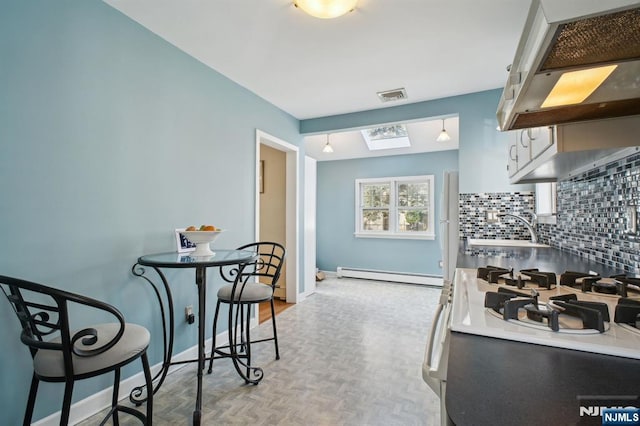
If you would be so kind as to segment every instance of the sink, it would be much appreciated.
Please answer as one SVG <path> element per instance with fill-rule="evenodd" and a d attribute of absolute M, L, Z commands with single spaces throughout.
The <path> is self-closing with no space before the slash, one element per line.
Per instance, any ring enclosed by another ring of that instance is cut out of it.
<path fill-rule="evenodd" d="M 516 240 L 494 239 L 467 239 L 469 246 L 491 246 L 514 247 L 544 248 L 551 247 L 545 244 L 539 243 L 533 243 L 529 240 Z"/>

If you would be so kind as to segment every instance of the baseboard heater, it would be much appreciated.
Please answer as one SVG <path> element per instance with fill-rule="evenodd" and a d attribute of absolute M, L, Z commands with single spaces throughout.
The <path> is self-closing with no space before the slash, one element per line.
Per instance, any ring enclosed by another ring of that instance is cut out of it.
<path fill-rule="evenodd" d="M 398 272 L 374 270 L 343 267 L 337 267 L 336 274 L 337 277 L 357 278 L 384 281 L 403 283 L 428 285 L 433 286 L 443 286 L 443 280 L 442 276 L 413 273 Z"/>

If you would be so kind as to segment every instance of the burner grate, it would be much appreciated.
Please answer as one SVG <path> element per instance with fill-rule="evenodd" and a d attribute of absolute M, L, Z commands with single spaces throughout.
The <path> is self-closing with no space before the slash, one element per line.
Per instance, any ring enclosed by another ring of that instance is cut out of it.
<path fill-rule="evenodd" d="M 568 271 L 560 275 L 560 285 L 575 287 L 579 287 L 584 292 L 592 292 L 604 294 L 616 295 L 627 298 L 631 294 L 640 295 L 640 278 L 627 277 L 625 274 L 614 275 L 608 278 L 604 278 L 599 275 L 595 275 L 581 272 Z"/>
<path fill-rule="evenodd" d="M 628 277 L 622 274 L 623 275 L 615 275 L 611 278 L 614 278 L 616 282 L 615 283 L 617 290 L 617 294 L 624 298 L 628 297 L 632 294 L 640 295 L 640 279 L 636 278 Z"/>
<path fill-rule="evenodd" d="M 525 270 L 521 270 L 520 273 L 529 276 L 530 280 L 535 283 L 540 287 L 545 287 L 543 288 L 549 289 L 557 284 L 556 275 L 554 272 L 543 272 L 536 269 L 527 269 Z"/>
<path fill-rule="evenodd" d="M 508 269 L 489 265 L 485 267 L 481 267 L 477 269 L 477 277 L 485 280 L 491 283 L 498 283 L 499 277 L 506 274 L 510 274 L 510 276 L 513 276 L 513 269 Z"/>
<path fill-rule="evenodd" d="M 615 323 L 626 324 L 636 328 L 640 329 L 640 301 L 623 297 L 619 299 L 615 310 L 614 321 Z"/>
<path fill-rule="evenodd" d="M 533 290 L 531 295 L 514 291 L 506 288 L 500 287 L 497 292 L 486 292 L 484 306 L 502 315 L 504 320 L 521 320 L 520 311 L 524 308 L 526 319 L 545 324 L 553 331 L 560 331 L 560 315 L 566 315 L 578 318 L 582 321 L 582 328 L 596 330 L 601 333 L 605 332 L 605 322 L 610 322 L 608 305 L 602 302 L 580 301 L 575 294 L 549 297 L 549 303 L 542 305 L 538 304 L 538 294 Z M 629 308 L 625 306 L 620 309 L 620 317 L 630 321 L 632 314 L 628 312 Z M 640 315 L 640 302 L 632 308 L 638 308 Z"/>
<path fill-rule="evenodd" d="M 548 290 L 557 284 L 556 274 L 553 272 L 544 272 L 540 271 L 536 268 L 520 270 L 516 276 L 513 269 L 491 266 L 478 268 L 477 273 L 477 277 L 485 280 L 493 284 L 504 284 L 516 287 L 519 289 L 531 288 L 528 284 L 530 283 L 535 285 L 539 288 L 545 288 Z"/>

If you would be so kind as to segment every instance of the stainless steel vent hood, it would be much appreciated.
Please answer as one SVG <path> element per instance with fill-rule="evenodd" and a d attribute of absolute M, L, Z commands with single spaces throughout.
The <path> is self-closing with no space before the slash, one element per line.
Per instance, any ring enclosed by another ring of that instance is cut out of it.
<path fill-rule="evenodd" d="M 501 130 L 510 130 L 640 114 L 640 1 L 620 0 L 583 0 L 577 1 L 533 0 L 508 78 L 497 111 L 498 122 Z M 543 103 L 562 75 L 571 72 L 606 66 L 617 65 L 600 85 L 581 102 L 547 107 L 543 108 Z"/>

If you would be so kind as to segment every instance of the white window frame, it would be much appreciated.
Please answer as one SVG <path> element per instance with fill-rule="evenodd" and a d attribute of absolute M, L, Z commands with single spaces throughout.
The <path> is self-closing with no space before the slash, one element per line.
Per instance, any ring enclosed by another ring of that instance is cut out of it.
<path fill-rule="evenodd" d="M 378 238 L 401 239 L 414 239 L 435 240 L 435 214 L 434 193 L 435 189 L 434 180 L 434 175 L 421 175 L 419 176 L 405 176 L 359 179 L 355 179 L 355 230 L 354 235 L 358 238 Z M 401 183 L 411 183 L 413 182 L 426 182 L 429 186 L 429 196 L 427 208 L 429 212 L 427 225 L 428 231 L 409 231 L 399 232 L 397 229 L 398 220 L 396 188 Z M 362 184 L 371 184 L 373 183 L 388 183 L 390 187 L 389 221 L 390 227 L 389 231 L 367 231 L 362 229 L 362 214 L 363 204 L 361 199 L 362 195 Z"/>
<path fill-rule="evenodd" d="M 535 185 L 536 189 L 535 197 L 536 209 L 536 213 L 539 223 L 552 224 L 557 224 L 557 185 L 554 181 L 549 183 L 538 183 Z"/>

